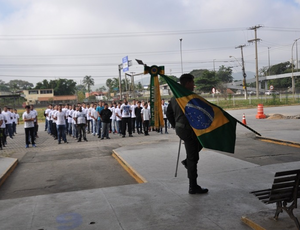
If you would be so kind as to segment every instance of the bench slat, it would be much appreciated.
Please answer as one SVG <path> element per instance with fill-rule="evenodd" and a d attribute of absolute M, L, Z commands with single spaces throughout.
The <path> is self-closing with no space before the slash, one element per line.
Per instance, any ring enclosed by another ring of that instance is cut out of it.
<path fill-rule="evenodd" d="M 279 183 L 293 181 L 294 183 L 297 177 L 295 176 L 288 176 L 290 177 L 286 177 L 276 178 L 274 179 L 273 184 Z"/>
<path fill-rule="evenodd" d="M 281 189 L 286 188 L 290 188 L 294 189 L 295 184 L 295 180 L 294 182 L 282 183 L 273 184 L 272 189 L 273 190 Z"/>
<path fill-rule="evenodd" d="M 275 173 L 275 177 L 277 177 L 289 175 L 294 174 L 299 174 L 300 172 L 300 170 L 292 170 L 288 171 L 278 172 Z"/>
<path fill-rule="evenodd" d="M 250 193 L 257 194 L 255 193 L 260 193 L 263 192 L 261 193 L 266 192 L 270 192 L 271 189 L 265 189 L 263 190 L 253 191 Z"/>

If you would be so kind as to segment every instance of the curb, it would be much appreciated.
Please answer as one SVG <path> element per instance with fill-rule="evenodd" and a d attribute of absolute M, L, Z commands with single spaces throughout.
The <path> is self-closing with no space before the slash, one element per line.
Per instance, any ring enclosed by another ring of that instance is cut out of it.
<path fill-rule="evenodd" d="M 114 149 L 112 155 L 119 163 L 138 183 L 147 183 L 147 180 L 143 177 L 134 169 L 118 154 Z"/>
<path fill-rule="evenodd" d="M 260 136 L 256 136 L 256 139 L 261 139 L 259 140 L 264 141 L 266 142 L 278 144 L 288 146 L 299 148 L 300 148 L 300 143 L 283 140 L 279 140 L 279 139 L 264 137 Z"/>
<path fill-rule="evenodd" d="M 13 161 L 9 166 L 4 172 L 1 176 L 0 174 L 0 187 L 14 170 L 16 167 L 18 163 L 18 159 L 12 158 L 8 158 L 10 159 L 14 160 Z"/>

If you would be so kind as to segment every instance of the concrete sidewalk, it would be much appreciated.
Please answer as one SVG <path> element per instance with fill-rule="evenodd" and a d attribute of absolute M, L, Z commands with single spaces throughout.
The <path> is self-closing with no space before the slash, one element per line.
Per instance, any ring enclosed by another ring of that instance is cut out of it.
<path fill-rule="evenodd" d="M 115 155 L 124 167 L 135 174 L 135 177 L 146 183 L 80 191 L 28 197 L 0 201 L 0 229 L 7 230 L 30 229 L 57 229 L 61 230 L 76 229 L 149 230 L 156 229 L 201 229 L 205 230 L 216 229 L 231 229 L 244 230 L 251 229 L 240 220 L 244 215 L 249 223 L 253 221 L 257 226 L 253 229 L 296 229 L 293 222 L 286 213 L 280 214 L 278 222 L 271 219 L 275 211 L 275 205 L 265 205 L 249 192 L 270 187 L 273 181 L 275 172 L 299 168 L 300 162 L 285 163 L 262 166 L 241 160 L 207 149 L 201 151 L 199 166 L 199 184 L 210 189 L 209 193 L 204 195 L 189 195 L 187 191 L 188 183 L 186 176 L 186 170 L 180 165 L 178 169 L 178 176 L 174 178 L 176 158 L 178 149 L 178 139 L 171 129 L 169 135 L 151 134 L 148 139 L 144 137 L 116 139 L 116 141 L 124 141 L 124 146 L 114 150 Z M 262 122 L 255 119 L 255 109 L 239 111 L 228 111 L 234 116 L 241 120 L 240 113 L 246 113 L 247 123 L 254 129 L 261 132 L 263 137 L 300 143 L 299 126 L 297 128 L 294 121 L 270 121 L 267 126 Z M 288 111 L 299 111 L 299 107 L 290 107 Z M 0 169 L 5 168 L 4 163 L 0 160 Z M 300 212 L 295 209 L 295 215 L 299 217 Z M 241 132 L 242 128 L 238 126 L 237 133 Z M 13 160 L 9 160 L 8 166 L 12 164 Z M 185 154 L 181 154 L 182 160 Z M 274 123 L 274 127 L 269 126 Z M 283 132 L 275 131 L 279 129 Z M 263 228 L 258 228 L 259 224 Z"/>

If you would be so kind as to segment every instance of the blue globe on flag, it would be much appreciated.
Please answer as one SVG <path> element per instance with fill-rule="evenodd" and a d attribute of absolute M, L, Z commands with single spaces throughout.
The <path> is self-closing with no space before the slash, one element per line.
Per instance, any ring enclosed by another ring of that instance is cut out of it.
<path fill-rule="evenodd" d="M 185 109 L 185 114 L 191 126 L 195 129 L 201 130 L 210 127 L 214 119 L 214 112 L 211 106 L 201 100 L 197 98 L 193 98 L 186 104 Z"/>

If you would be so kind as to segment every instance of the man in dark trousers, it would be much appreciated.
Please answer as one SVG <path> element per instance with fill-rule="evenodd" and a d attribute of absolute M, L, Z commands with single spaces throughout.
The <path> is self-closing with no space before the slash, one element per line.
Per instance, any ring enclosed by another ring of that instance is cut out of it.
<path fill-rule="evenodd" d="M 141 111 L 142 109 L 141 105 L 141 101 L 138 101 L 137 106 L 135 107 L 136 123 L 137 133 L 139 134 L 143 134 L 142 130 L 143 130 L 142 124 L 142 120 Z"/>
<path fill-rule="evenodd" d="M 128 129 L 129 137 L 133 137 L 132 134 L 131 116 L 131 109 L 132 109 L 130 105 L 128 105 L 128 102 L 125 98 L 123 103 L 120 108 L 122 116 L 122 138 L 124 138 L 126 134 L 126 123 L 128 127 Z"/>
<path fill-rule="evenodd" d="M 101 110 L 100 115 L 101 120 L 102 124 L 102 135 L 101 139 L 105 139 L 103 138 L 106 137 L 106 139 L 110 139 L 109 136 L 110 116 L 111 118 L 112 113 L 110 109 L 109 110 L 108 105 L 106 102 L 104 105 L 104 109 Z"/>
<path fill-rule="evenodd" d="M 197 166 L 199 159 L 199 153 L 202 148 L 202 146 L 198 140 L 197 137 L 189 123 L 185 115 L 176 101 L 175 97 L 172 97 L 169 105 L 167 109 L 167 117 L 171 125 L 175 127 L 176 133 L 184 142 L 186 151 L 187 159 L 183 163 L 187 169 L 187 172 L 189 180 L 189 194 L 203 194 L 208 192 L 208 189 L 200 187 L 197 183 L 197 176 L 198 178 L 197 170 Z M 180 84 L 184 86 L 187 90 L 194 91 L 194 76 L 190 74 L 183 74 L 180 78 Z"/>

